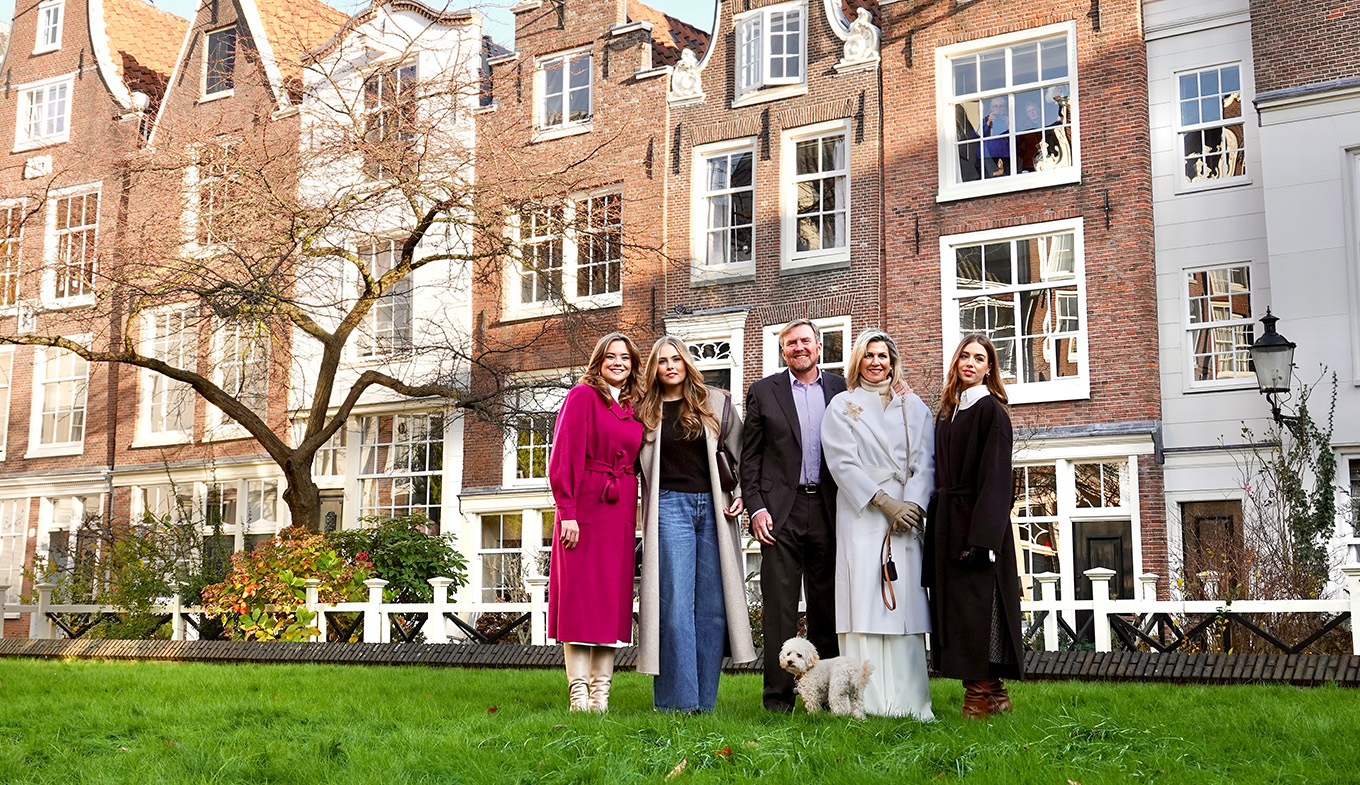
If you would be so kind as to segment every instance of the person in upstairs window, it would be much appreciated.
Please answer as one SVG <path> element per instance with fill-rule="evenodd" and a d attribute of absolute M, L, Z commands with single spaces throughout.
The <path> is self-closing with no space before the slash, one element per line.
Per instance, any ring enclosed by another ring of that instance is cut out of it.
<path fill-rule="evenodd" d="M 1008 107 L 1008 98 L 1004 96 L 995 96 L 988 103 L 989 111 L 983 120 L 983 143 L 985 163 L 985 174 L 987 178 L 1002 177 L 1011 174 L 1011 159 L 1010 123 Z"/>

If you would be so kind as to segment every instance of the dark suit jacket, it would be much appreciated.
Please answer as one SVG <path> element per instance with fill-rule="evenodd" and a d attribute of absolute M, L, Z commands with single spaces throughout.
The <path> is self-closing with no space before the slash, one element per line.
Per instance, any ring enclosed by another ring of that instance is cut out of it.
<path fill-rule="evenodd" d="M 775 533 L 781 528 L 790 514 L 800 474 L 802 454 L 801 435 L 788 369 L 783 370 L 751 384 L 747 394 L 742 453 L 740 464 L 741 484 L 746 508 L 753 513 L 763 508 L 770 513 Z M 820 477 L 827 521 L 834 520 L 836 487 L 823 455 Z M 846 380 L 839 375 L 822 372 L 822 387 L 828 404 L 835 395 L 846 390 Z"/>

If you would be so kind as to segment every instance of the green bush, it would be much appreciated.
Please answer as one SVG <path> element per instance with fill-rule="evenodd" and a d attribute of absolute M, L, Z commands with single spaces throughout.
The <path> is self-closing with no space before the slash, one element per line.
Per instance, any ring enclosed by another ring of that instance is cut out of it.
<path fill-rule="evenodd" d="M 363 528 L 330 532 L 324 536 L 338 554 L 348 559 L 364 558 L 371 563 L 374 576 L 389 581 L 384 591 L 385 602 L 432 602 L 433 592 L 428 580 L 437 577 L 452 578 L 451 593 L 467 583 L 467 566 L 465 557 L 454 548 L 450 538 L 427 533 L 433 524 L 422 514 L 392 518 L 365 518 Z"/>

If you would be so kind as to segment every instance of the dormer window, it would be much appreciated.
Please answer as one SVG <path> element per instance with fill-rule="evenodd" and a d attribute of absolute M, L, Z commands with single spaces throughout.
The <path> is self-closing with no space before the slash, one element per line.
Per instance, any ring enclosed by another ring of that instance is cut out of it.
<path fill-rule="evenodd" d="M 555 55 L 539 60 L 537 69 L 538 117 L 538 126 L 543 132 L 588 127 L 592 114 L 592 53 L 588 50 Z"/>
<path fill-rule="evenodd" d="M 60 49 L 63 17 L 63 0 L 46 0 L 38 5 L 38 23 L 34 54 L 49 52 Z"/>
<path fill-rule="evenodd" d="M 206 43 L 204 86 L 203 94 L 205 99 L 230 94 L 234 87 L 234 69 L 236 46 L 236 27 L 230 27 L 208 32 L 205 37 Z"/>
<path fill-rule="evenodd" d="M 735 60 L 737 92 L 741 94 L 771 86 L 803 84 L 806 80 L 806 38 L 807 16 L 805 2 L 796 2 L 771 6 L 736 16 L 737 56 Z"/>

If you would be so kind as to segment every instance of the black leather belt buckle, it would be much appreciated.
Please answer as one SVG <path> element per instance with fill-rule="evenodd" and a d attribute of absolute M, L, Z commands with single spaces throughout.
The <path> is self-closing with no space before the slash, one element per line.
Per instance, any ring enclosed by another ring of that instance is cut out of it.
<path fill-rule="evenodd" d="M 820 485 L 815 483 L 810 483 L 808 484 L 801 484 L 797 486 L 798 492 L 806 494 L 818 494 L 822 491 Z"/>

